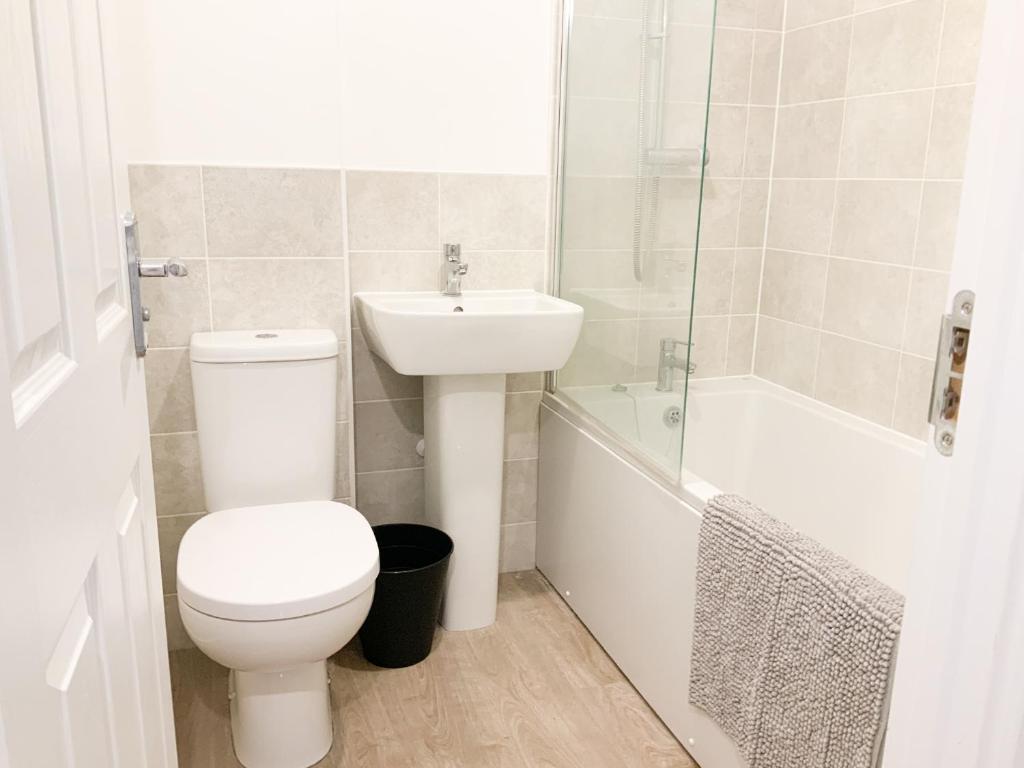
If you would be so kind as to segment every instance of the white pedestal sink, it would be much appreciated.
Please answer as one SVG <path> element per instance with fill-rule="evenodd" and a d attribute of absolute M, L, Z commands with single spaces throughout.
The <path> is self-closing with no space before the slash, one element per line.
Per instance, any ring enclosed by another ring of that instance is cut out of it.
<path fill-rule="evenodd" d="M 355 293 L 354 298 L 360 322 L 372 350 L 400 374 L 424 376 L 424 404 L 426 512 L 429 521 L 447 532 L 454 541 L 441 622 L 449 630 L 475 629 L 493 624 L 496 610 L 502 486 L 506 373 L 556 370 L 564 365 L 577 341 L 583 318 L 583 308 L 566 301 L 532 291 L 467 291 L 456 298 L 433 292 Z"/>

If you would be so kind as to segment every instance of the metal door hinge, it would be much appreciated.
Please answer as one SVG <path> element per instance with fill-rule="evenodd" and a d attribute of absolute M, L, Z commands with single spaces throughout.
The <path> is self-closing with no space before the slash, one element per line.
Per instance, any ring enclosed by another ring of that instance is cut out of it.
<path fill-rule="evenodd" d="M 929 422 L 935 427 L 934 444 L 939 453 L 946 457 L 953 454 L 961 397 L 969 347 L 971 322 L 975 305 L 974 291 L 962 290 L 955 295 L 951 313 L 943 316 L 941 321 L 929 412 Z"/>

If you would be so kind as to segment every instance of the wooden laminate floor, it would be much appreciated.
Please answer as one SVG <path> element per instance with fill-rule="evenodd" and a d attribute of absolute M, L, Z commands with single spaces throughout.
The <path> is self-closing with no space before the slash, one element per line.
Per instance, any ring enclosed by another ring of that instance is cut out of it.
<path fill-rule="evenodd" d="M 502 575 L 497 624 L 481 631 L 449 633 L 439 629 L 432 654 L 423 663 L 402 670 L 382 670 L 362 660 L 357 639 L 329 660 L 335 727 L 334 748 L 318 766 L 337 768 L 527 767 L 564 768 L 697 768 L 695 764 L 538 571 Z M 171 671 L 180 768 L 235 768 L 239 765 L 232 751 L 227 700 L 227 671 L 195 649 L 171 653 Z"/>

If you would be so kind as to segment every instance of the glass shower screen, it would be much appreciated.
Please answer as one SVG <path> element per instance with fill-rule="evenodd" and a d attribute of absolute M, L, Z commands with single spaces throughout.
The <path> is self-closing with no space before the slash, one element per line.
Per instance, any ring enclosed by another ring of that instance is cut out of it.
<path fill-rule="evenodd" d="M 566 21 L 567 67 L 563 97 L 558 264 L 558 294 L 584 307 L 585 320 L 579 343 L 567 365 L 556 376 L 556 391 L 665 472 L 678 478 L 683 438 L 687 374 L 695 365 L 690 340 L 705 151 L 715 0 L 643 0 L 613 3 L 577 0 Z"/>

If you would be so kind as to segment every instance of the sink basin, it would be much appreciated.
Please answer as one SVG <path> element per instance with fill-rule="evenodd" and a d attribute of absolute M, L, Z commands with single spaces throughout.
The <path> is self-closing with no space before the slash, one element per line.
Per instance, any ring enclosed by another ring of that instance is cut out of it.
<path fill-rule="evenodd" d="M 496 614 L 500 541 L 507 373 L 553 370 L 564 366 L 577 340 L 585 312 L 576 304 L 529 290 L 508 291 L 468 291 L 455 298 L 436 292 L 359 292 L 354 295 L 359 320 L 371 349 L 400 374 L 424 376 L 424 508 L 427 522 L 444 530 L 455 542 L 446 584 L 440 623 L 448 630 L 478 629 L 493 624 Z"/>
<path fill-rule="evenodd" d="M 407 375 L 460 375 L 499 374 L 554 370 L 565 364 L 577 340 L 583 319 L 583 309 L 576 304 L 531 290 L 467 291 L 455 298 L 436 292 L 358 292 L 354 294 L 358 318 L 372 350 L 398 372 Z"/>

